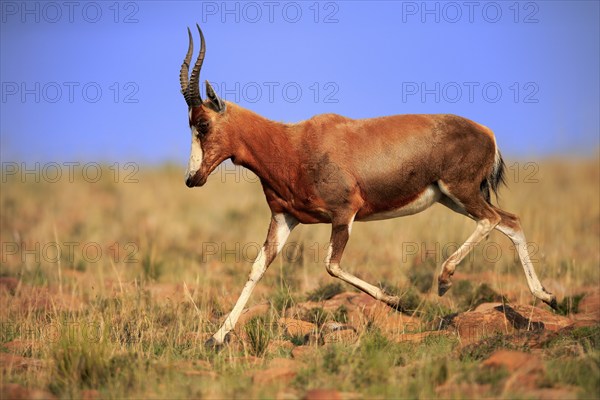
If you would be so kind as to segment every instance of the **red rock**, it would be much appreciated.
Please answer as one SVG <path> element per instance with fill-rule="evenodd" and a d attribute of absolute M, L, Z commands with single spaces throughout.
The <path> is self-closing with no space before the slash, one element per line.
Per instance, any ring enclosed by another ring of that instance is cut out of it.
<path fill-rule="evenodd" d="M 259 316 L 264 315 L 268 313 L 270 309 L 270 304 L 259 304 L 244 310 L 240 316 L 236 325 L 238 327 L 242 327 L 249 321 L 253 318 Z"/>
<path fill-rule="evenodd" d="M 542 323 L 544 329 L 552 331 L 557 331 L 572 324 L 574 322 L 570 318 L 556 314 L 547 307 L 544 308 L 517 304 L 511 307 L 518 313 L 528 319 L 529 319 L 531 324 Z M 518 329 L 523 329 L 523 327 L 518 327 Z"/>
<path fill-rule="evenodd" d="M 365 293 L 361 292 L 362 293 L 359 293 L 355 296 L 348 299 L 349 303 L 353 305 L 360 308 L 369 308 L 374 306 L 382 302 L 380 302 L 369 295 Z"/>
<path fill-rule="evenodd" d="M 336 390 L 330 389 L 313 389 L 307 391 L 304 396 L 302 400 L 342 400 L 343 398 L 341 393 Z"/>
<path fill-rule="evenodd" d="M 282 384 L 288 384 L 297 375 L 297 371 L 293 369 L 289 368 L 282 368 L 277 367 L 273 368 L 269 368 L 264 370 L 260 370 L 254 373 L 253 380 L 254 384 L 266 384 L 276 382 Z"/>
<path fill-rule="evenodd" d="M 392 336 L 408 332 L 415 332 L 420 330 L 423 324 L 417 317 L 409 316 L 392 309 L 388 306 L 380 302 L 362 310 L 365 318 L 384 333 Z"/>
<path fill-rule="evenodd" d="M 585 319 L 600 322 L 600 290 L 596 290 L 596 291 L 586 294 L 581 300 L 578 306 L 578 313 L 577 317 L 586 316 Z"/>
<path fill-rule="evenodd" d="M 450 322 L 450 327 L 456 330 L 463 344 L 469 344 L 477 341 L 485 337 L 492 336 L 496 334 L 512 334 L 518 331 L 544 330 L 556 331 L 572 324 L 574 322 L 569 318 L 552 314 L 552 312 L 532 306 L 514 305 L 495 305 L 481 305 L 476 309 L 484 311 L 470 311 L 455 316 Z"/>
<path fill-rule="evenodd" d="M 86 390 L 81 391 L 81 399 L 84 400 L 93 400 L 100 399 L 101 397 L 101 393 L 97 390 L 90 389 Z"/>
<path fill-rule="evenodd" d="M 293 336 L 305 336 L 317 330 L 317 326 L 315 324 L 305 321 L 295 319 L 287 318 L 280 318 L 279 324 L 284 327 L 288 335 Z"/>
<path fill-rule="evenodd" d="M 490 303 L 483 303 L 477 306 L 473 311 L 474 312 L 478 312 L 482 313 L 487 312 L 496 308 L 503 305 L 503 303 L 497 302 L 494 302 Z"/>
<path fill-rule="evenodd" d="M 483 366 L 492 368 L 502 366 L 506 368 L 511 374 L 506 378 L 503 389 L 504 393 L 522 393 L 526 395 L 532 390 L 537 389 L 538 382 L 541 378 L 544 372 L 544 367 L 539 356 L 533 354 L 516 351 L 506 350 L 498 350 L 482 363 Z"/>
<path fill-rule="evenodd" d="M 514 371 L 529 363 L 539 363 L 539 357 L 531 354 L 522 352 L 502 349 L 495 352 L 481 364 L 484 366 L 497 367 L 502 366 L 506 368 L 510 371 Z"/>
<path fill-rule="evenodd" d="M 588 314 L 575 314 L 573 317 L 574 321 L 572 325 L 571 326 L 575 328 L 584 327 L 588 327 L 597 325 L 599 321 L 598 320 L 595 316 Z"/>

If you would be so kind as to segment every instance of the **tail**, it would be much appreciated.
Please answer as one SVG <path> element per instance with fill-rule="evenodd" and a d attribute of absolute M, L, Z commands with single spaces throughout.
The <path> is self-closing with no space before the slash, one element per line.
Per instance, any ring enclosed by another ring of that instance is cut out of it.
<path fill-rule="evenodd" d="M 490 188 L 494 193 L 497 200 L 498 198 L 498 191 L 501 184 L 506 184 L 505 177 L 505 163 L 499 151 L 500 150 L 496 150 L 495 158 L 493 166 L 491 171 L 489 175 L 482 181 L 480 186 L 480 190 L 484 197 L 487 202 L 491 204 L 491 199 Z"/>

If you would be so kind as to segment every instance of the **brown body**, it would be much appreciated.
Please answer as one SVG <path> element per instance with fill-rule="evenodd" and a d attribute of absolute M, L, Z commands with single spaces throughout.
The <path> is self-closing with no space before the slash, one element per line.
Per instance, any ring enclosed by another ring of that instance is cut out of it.
<path fill-rule="evenodd" d="M 334 114 L 322 114 L 297 124 L 282 124 L 271 121 L 228 102 L 227 107 L 228 121 L 220 121 L 219 128 L 230 133 L 226 152 L 235 164 L 241 165 L 255 172 L 260 178 L 269 206 L 274 213 L 288 213 L 304 224 L 329 223 L 336 219 L 356 215 L 355 220 L 366 220 L 375 215 L 399 209 L 411 203 L 430 185 L 437 185 L 438 180 L 456 187 L 465 181 L 481 183 L 491 172 L 495 161 L 496 147 L 492 132 L 484 126 L 454 115 L 400 115 L 368 119 L 355 120 Z M 197 179 L 201 183 L 211 170 L 199 170 Z M 468 153 L 456 149 L 474 149 Z M 212 168 L 219 164 L 209 163 Z"/>
<path fill-rule="evenodd" d="M 401 300 L 343 270 L 340 265 L 343 252 L 350 235 L 353 222 L 392 218 L 421 212 L 437 202 L 476 221 L 476 229 L 463 245 L 443 263 L 438 279 L 438 291 L 441 296 L 449 289 L 456 265 L 495 228 L 512 239 L 521 260 L 531 293 L 555 308 L 557 299 L 543 288 L 536 275 L 527 250 L 527 244 L 518 217 L 492 205 L 490 191 L 496 192 L 502 180 L 504 166 L 493 133 L 484 126 L 464 118 L 452 115 L 402 115 L 356 120 L 333 114 L 324 114 L 296 124 L 285 124 L 272 121 L 246 109 L 220 99 L 207 81 L 206 88 L 208 99 L 200 99 L 198 81 L 205 50 L 203 35 L 198 26 L 202 42 L 201 50 L 188 83 L 188 72 L 192 51 L 192 38 L 180 75 L 181 88 L 188 105 L 189 124 L 192 134 L 192 148 L 186 179 L 187 187 L 203 186 L 212 171 L 222 162 L 228 159 L 253 171 L 260 179 L 272 216 L 265 243 L 253 265 L 249 279 L 233 309 L 219 330 L 209 341 L 209 345 L 220 345 L 235 325 L 255 286 L 282 247 L 291 231 L 297 224 L 331 223 L 332 231 L 326 267 L 329 274 L 342 280 L 397 309 L 402 310 Z"/>

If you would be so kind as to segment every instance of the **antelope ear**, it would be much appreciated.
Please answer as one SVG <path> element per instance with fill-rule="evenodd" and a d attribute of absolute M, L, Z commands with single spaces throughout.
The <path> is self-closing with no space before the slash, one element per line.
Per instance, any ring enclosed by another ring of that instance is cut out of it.
<path fill-rule="evenodd" d="M 215 110 L 221 113 L 225 110 L 225 104 L 223 100 L 218 97 L 208 80 L 206 80 L 206 92 L 207 96 Z"/>

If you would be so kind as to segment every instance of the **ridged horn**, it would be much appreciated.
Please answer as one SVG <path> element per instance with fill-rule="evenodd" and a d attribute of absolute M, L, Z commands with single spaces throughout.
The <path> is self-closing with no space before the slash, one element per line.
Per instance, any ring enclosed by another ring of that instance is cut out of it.
<path fill-rule="evenodd" d="M 200 72 L 205 56 L 205 42 L 203 34 L 198 24 L 196 24 L 201 40 L 201 49 L 192 71 L 190 79 L 188 81 L 189 68 L 193 52 L 193 39 L 190 29 L 188 28 L 189 43 L 188 50 L 180 71 L 180 79 L 181 91 L 188 106 L 193 107 L 200 106 L 202 103 L 199 87 L 199 78 Z"/>
<path fill-rule="evenodd" d="M 202 100 L 200 94 L 199 81 L 200 71 L 204 60 L 206 48 L 205 47 L 205 42 L 203 34 L 198 24 L 196 24 L 198 30 L 200 35 L 201 41 L 201 46 L 199 54 L 195 64 L 191 73 L 190 81 L 188 87 L 188 97 L 191 106 L 198 106 L 202 104 Z"/>
<path fill-rule="evenodd" d="M 188 50 L 180 70 L 180 79 L 181 91 L 189 107 L 190 103 L 190 99 L 188 97 L 188 86 L 189 82 L 188 78 L 189 72 L 189 67 L 191 60 L 193 52 L 193 40 L 191 32 L 188 27 L 188 31 L 189 41 Z"/>

